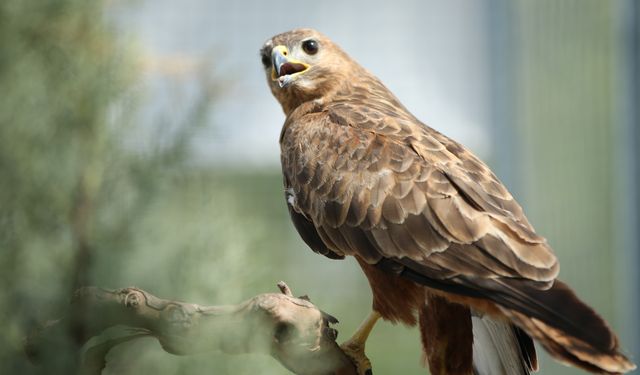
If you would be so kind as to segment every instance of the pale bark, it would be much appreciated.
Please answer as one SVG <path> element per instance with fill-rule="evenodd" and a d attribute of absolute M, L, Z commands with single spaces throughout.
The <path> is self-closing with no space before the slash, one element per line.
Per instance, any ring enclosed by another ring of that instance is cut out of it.
<path fill-rule="evenodd" d="M 111 326 L 126 326 L 131 328 L 128 335 L 104 341 L 87 349 L 82 358 L 82 373 L 87 374 L 100 374 L 106 363 L 106 354 L 115 346 L 134 339 L 151 336 L 157 338 L 165 351 L 178 355 L 185 355 L 206 352 L 219 351 L 230 354 L 261 353 L 272 356 L 288 369 L 297 374 L 313 375 L 320 374 L 357 374 L 354 365 L 335 342 L 337 331 L 330 326 L 336 319 L 320 310 L 305 297 L 296 298 L 282 281 L 278 285 L 282 293 L 269 293 L 258 295 L 237 305 L 219 306 L 208 306 L 162 299 L 136 287 L 111 290 L 94 287 L 84 287 L 77 290 L 73 297 L 69 316 L 54 322 L 36 332 L 27 339 L 27 353 L 37 359 L 37 353 L 55 341 L 51 335 L 60 335 L 74 318 L 74 306 L 82 306 L 84 319 L 82 337 L 74 337 L 81 345 Z"/>

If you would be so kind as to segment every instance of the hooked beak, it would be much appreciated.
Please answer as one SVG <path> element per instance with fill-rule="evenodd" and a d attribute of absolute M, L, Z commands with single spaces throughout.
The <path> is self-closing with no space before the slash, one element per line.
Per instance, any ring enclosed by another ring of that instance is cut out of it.
<path fill-rule="evenodd" d="M 297 75 L 301 74 L 309 68 L 309 65 L 294 59 L 288 57 L 289 53 L 287 47 L 280 45 L 273 48 L 271 55 L 272 65 L 272 80 L 276 80 L 282 89 L 292 83 Z"/>

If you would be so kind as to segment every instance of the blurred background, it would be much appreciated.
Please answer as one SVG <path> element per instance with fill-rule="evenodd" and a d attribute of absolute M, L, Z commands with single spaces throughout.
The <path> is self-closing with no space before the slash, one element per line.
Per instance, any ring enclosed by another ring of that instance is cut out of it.
<path fill-rule="evenodd" d="M 562 262 L 561 276 L 611 323 L 634 361 L 640 360 L 640 281 L 637 270 L 640 264 L 640 4 L 633 0 L 603 1 L 599 0 L 361 1 L 308 1 L 125 0 L 3 0 L 0 4 L 0 254 L 0 374 L 75 373 L 71 340 L 58 346 L 46 370 L 29 364 L 22 354 L 22 340 L 34 326 L 59 316 L 68 304 L 71 291 L 80 284 L 115 288 L 136 285 L 162 297 L 206 304 L 234 304 L 259 293 L 275 291 L 280 279 L 340 319 L 340 339 L 346 339 L 369 311 L 371 298 L 366 280 L 353 260 L 334 262 L 308 251 L 289 223 L 282 192 L 277 139 L 284 116 L 266 86 L 257 50 L 272 35 L 297 27 L 315 27 L 329 36 L 382 80 L 419 119 L 470 147 L 493 168 L 523 206 L 538 232 L 547 237 Z M 235 357 L 218 354 L 177 357 L 165 353 L 152 339 L 125 344 L 110 354 L 106 373 L 214 374 L 281 374 L 287 372 L 271 358 L 255 355 Z M 377 374 L 423 374 L 417 330 L 383 323 L 376 327 L 366 347 Z M 543 354 L 541 374 L 577 374 L 581 372 L 559 365 Z"/>

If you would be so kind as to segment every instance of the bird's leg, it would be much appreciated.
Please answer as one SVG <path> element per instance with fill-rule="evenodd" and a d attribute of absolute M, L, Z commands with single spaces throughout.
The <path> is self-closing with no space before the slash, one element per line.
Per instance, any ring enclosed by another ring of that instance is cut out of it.
<path fill-rule="evenodd" d="M 381 316 L 377 311 L 373 310 L 372 311 L 358 328 L 351 338 L 346 341 L 341 345 L 341 349 L 351 358 L 356 365 L 359 375 L 372 375 L 371 364 L 365 353 L 365 344 L 367 339 L 375 324 Z"/>

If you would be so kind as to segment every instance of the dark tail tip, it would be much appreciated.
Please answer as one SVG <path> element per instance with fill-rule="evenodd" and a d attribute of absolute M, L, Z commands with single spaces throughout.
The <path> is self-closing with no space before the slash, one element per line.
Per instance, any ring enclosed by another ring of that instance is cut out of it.
<path fill-rule="evenodd" d="M 557 280 L 549 290 L 541 290 L 514 280 L 501 282 L 507 289 L 507 293 L 503 294 L 503 301 L 497 301 L 500 305 L 516 311 L 502 310 L 515 322 L 544 346 L 556 358 L 592 372 L 603 372 L 611 374 L 629 372 L 637 367 L 619 352 L 619 341 L 608 325 L 593 309 L 580 300 L 566 284 Z"/>

